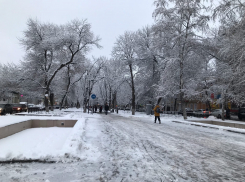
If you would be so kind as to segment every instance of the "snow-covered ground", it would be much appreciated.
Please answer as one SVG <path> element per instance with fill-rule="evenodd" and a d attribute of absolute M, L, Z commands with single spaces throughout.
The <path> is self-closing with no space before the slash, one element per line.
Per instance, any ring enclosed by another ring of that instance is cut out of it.
<path fill-rule="evenodd" d="M 24 131 L 0 140 L 0 155 L 2 161 L 12 159 L 45 159 L 45 161 L 57 161 L 54 163 L 0 163 L 0 181 L 6 182 L 13 181 L 27 182 L 32 181 L 58 182 L 62 181 L 77 182 L 110 181 L 114 182 L 121 181 L 136 181 L 140 182 L 145 181 L 172 181 L 179 182 L 186 181 L 190 182 L 197 181 L 235 181 L 240 182 L 245 181 L 245 135 L 228 132 L 224 129 L 228 127 L 215 126 L 217 130 L 210 128 L 199 127 L 191 125 L 192 122 L 185 121 L 179 116 L 175 116 L 167 115 L 161 116 L 162 124 L 154 123 L 154 117 L 145 115 L 144 113 L 138 113 L 132 117 L 130 112 L 119 111 L 119 114 L 85 114 L 81 112 L 72 112 L 78 110 L 71 110 L 65 114 L 64 111 L 58 119 L 70 118 L 79 120 L 73 128 L 43 128 L 29 129 Z M 14 122 L 12 117 L 16 117 L 16 122 L 33 117 L 41 118 L 45 116 L 4 116 L 0 118 L 0 124 L 8 119 Z M 245 132 L 241 128 L 236 130 Z M 178 121 L 182 123 L 176 123 L 171 121 Z M 22 139 L 27 142 L 21 143 Z"/>
<path fill-rule="evenodd" d="M 72 130 L 71 128 L 62 128 L 55 127 L 51 128 L 38 128 L 28 129 L 6 138 L 0 140 L 1 151 L 0 154 L 0 160 L 16 158 L 14 159 L 30 159 L 28 158 L 37 159 L 42 158 L 48 156 L 54 156 L 59 155 L 58 152 L 61 151 L 67 138 L 70 134 Z M 68 151 L 63 151 L 66 152 Z"/>

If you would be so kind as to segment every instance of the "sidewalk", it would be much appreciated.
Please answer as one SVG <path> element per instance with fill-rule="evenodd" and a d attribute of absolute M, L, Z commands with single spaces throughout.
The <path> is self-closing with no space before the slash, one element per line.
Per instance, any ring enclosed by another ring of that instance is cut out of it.
<path fill-rule="evenodd" d="M 223 126 L 235 128 L 245 129 L 245 122 L 236 121 L 228 120 L 223 120 L 225 121 L 219 120 L 215 120 L 217 119 L 213 120 L 204 119 L 202 120 L 197 120 L 193 118 L 194 119 L 185 120 L 188 121 L 202 123 L 214 125 Z"/>
<path fill-rule="evenodd" d="M 172 122 L 184 124 L 197 126 L 202 127 L 210 128 L 214 129 L 223 130 L 230 132 L 242 134 L 245 134 L 245 122 L 239 121 L 226 120 L 224 121 L 218 119 L 212 118 L 207 119 L 195 118 L 190 118 L 192 119 L 184 120 L 173 120 Z"/>

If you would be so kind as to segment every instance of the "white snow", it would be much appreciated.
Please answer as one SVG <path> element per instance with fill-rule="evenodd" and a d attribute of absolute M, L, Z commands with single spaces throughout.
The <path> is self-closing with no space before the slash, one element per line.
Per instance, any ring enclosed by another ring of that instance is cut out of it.
<path fill-rule="evenodd" d="M 6 159 L 17 158 L 21 159 L 24 158 L 29 158 L 36 159 L 43 158 L 49 156 L 64 155 L 64 153 L 61 153 L 65 142 L 67 138 L 70 134 L 73 128 L 63 128 L 53 127 L 51 128 L 37 128 L 27 129 L 23 131 L 2 139 L 0 141 L 0 149 L 1 147 L 0 156 L 0 160 Z"/>
<path fill-rule="evenodd" d="M 29 120 L 34 119 L 44 119 L 42 120 L 49 119 L 56 119 L 61 120 L 64 118 L 56 117 L 49 117 L 41 116 L 43 117 L 29 116 L 17 116 L 9 115 L 7 116 L 0 116 L 0 127 L 2 127 L 13 124 Z"/>
<path fill-rule="evenodd" d="M 58 163 L 50 164 L 35 163 L 25 164 L 0 164 L 0 181 L 6 182 L 11 181 L 50 181 L 54 182 L 67 181 L 160 181 L 185 181 L 189 182 L 196 181 L 245 181 L 244 168 L 245 148 L 244 135 L 228 132 L 227 129 L 245 132 L 245 130 L 233 128 L 211 125 L 219 130 L 201 127 L 192 126 L 193 122 L 183 120 L 182 116 L 165 115 L 161 115 L 162 124 L 154 123 L 154 116 L 138 113 L 133 117 L 129 111 L 119 111 L 119 114 L 114 113 L 104 114 L 89 114 L 81 112 L 81 110 L 72 109 L 70 112 L 56 111 L 62 117 L 55 117 L 58 119 L 70 118 L 78 120 L 76 124 L 73 128 L 57 128 L 59 127 L 29 129 L 18 133 L 0 140 L 0 161 L 31 159 L 37 159 L 55 161 Z M 4 123 L 7 120 L 12 123 L 34 118 L 48 118 L 53 119 L 54 116 L 5 116 L 0 118 L 0 123 Z M 203 120 L 203 118 L 189 118 L 187 119 L 199 120 Z M 209 124 L 195 123 L 202 126 L 206 126 Z M 217 120 L 211 117 L 207 119 Z M 182 123 L 176 123 L 172 121 L 177 121 Z"/>

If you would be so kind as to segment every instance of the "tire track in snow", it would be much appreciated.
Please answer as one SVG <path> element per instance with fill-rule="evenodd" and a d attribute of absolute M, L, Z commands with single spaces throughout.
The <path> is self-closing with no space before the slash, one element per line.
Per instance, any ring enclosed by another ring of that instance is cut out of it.
<path fill-rule="evenodd" d="M 144 138 L 143 141 L 148 142 L 151 153 L 155 153 L 154 147 L 158 148 L 158 152 L 167 152 L 162 146 L 170 147 L 170 153 L 166 153 L 166 155 L 155 154 L 156 158 L 166 158 L 168 166 L 172 166 L 174 174 L 184 180 L 188 181 L 188 177 L 193 180 L 200 181 L 220 180 L 225 181 L 228 179 L 232 179 L 235 181 L 245 181 L 244 177 L 244 165 L 243 160 L 240 160 L 241 157 L 245 158 L 243 153 L 244 149 L 242 146 L 232 145 L 228 142 L 222 140 L 223 138 L 217 141 L 217 137 L 221 137 L 221 133 L 207 132 L 210 130 L 202 130 L 194 131 L 190 134 L 185 132 L 192 132 L 192 130 L 196 128 L 185 127 L 185 131 L 181 131 L 168 123 L 164 125 L 163 121 L 164 128 L 159 125 L 160 127 L 155 127 L 156 125 L 143 122 L 140 122 L 140 119 L 124 119 L 121 117 L 111 116 L 115 121 L 113 126 L 120 129 L 124 133 L 131 133 L 131 138 L 133 132 L 137 134 L 139 138 Z M 227 174 L 227 165 L 232 168 Z M 207 140 L 206 142 L 202 143 L 203 138 Z M 144 132 L 147 132 L 147 136 L 144 136 Z M 166 142 L 166 146 L 162 141 Z M 239 155 L 235 155 L 237 151 Z M 133 128 L 137 131 L 132 131 Z M 153 143 L 154 140 L 158 142 Z M 233 148 L 240 148 L 237 150 Z M 231 151 L 225 149 L 231 149 Z M 160 138 L 157 136 L 160 135 Z"/>
<path fill-rule="evenodd" d="M 119 129 L 114 126 L 112 121 L 108 120 L 110 118 L 108 117 L 107 116 L 104 122 L 108 131 L 111 135 L 111 141 L 115 141 L 116 139 L 114 138 L 118 138 L 120 142 L 117 142 L 113 144 L 120 147 L 125 145 L 131 147 L 134 151 L 139 150 L 144 156 L 139 159 L 141 160 L 139 164 L 135 163 L 134 166 L 141 166 L 146 170 L 143 172 L 150 173 L 155 173 L 158 177 L 158 181 L 175 181 L 175 177 L 166 171 L 164 171 L 154 158 L 150 155 L 142 142 L 135 138 L 134 133 L 131 133 L 127 131 L 122 131 L 123 127 Z M 151 170 L 147 169 L 149 164 L 154 167 Z M 125 173 L 123 177 L 126 178 L 127 174 L 128 173 L 124 172 Z M 131 155 L 127 156 L 130 158 L 135 158 Z M 120 157 L 128 159 L 127 158 L 126 154 L 125 156 Z M 127 164 L 123 164 L 125 165 L 123 166 L 127 168 Z M 126 148 L 124 152 L 128 152 Z M 127 162 L 130 163 L 128 160 L 124 160 Z"/>

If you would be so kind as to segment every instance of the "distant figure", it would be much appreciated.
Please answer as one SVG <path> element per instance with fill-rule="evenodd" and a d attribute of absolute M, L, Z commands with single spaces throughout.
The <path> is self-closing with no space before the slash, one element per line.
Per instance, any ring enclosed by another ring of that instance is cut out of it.
<path fill-rule="evenodd" d="M 100 106 L 99 111 L 101 114 L 102 112 L 102 106 Z"/>
<path fill-rule="evenodd" d="M 97 105 L 95 105 L 95 114 L 97 111 Z"/>
<path fill-rule="evenodd" d="M 105 114 L 107 115 L 109 108 L 108 104 L 106 104 L 105 107 Z"/>
<path fill-rule="evenodd" d="M 155 124 L 156 122 L 157 118 L 159 122 L 159 124 L 161 124 L 160 115 L 160 106 L 157 104 L 153 110 L 154 110 L 155 120 Z"/>

